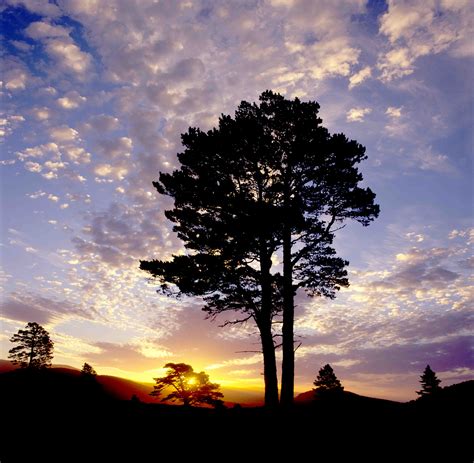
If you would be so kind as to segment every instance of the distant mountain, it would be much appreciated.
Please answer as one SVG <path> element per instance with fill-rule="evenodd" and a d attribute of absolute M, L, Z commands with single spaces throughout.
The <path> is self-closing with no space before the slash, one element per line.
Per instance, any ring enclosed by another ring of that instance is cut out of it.
<path fill-rule="evenodd" d="M 375 398 L 364 396 L 348 391 L 344 391 L 342 398 L 344 401 L 355 402 L 364 402 L 392 404 L 398 404 L 399 402 L 392 401 L 384 399 Z M 323 400 L 319 397 L 315 397 L 315 393 L 313 389 L 300 394 L 295 397 L 295 403 L 300 405 L 314 403 Z"/>
<path fill-rule="evenodd" d="M 140 383 L 130 380 L 118 377 L 105 375 L 98 375 L 97 378 L 98 382 L 102 385 L 105 391 L 111 396 L 120 400 L 129 400 L 134 395 L 144 402 L 156 403 L 158 400 L 149 395 L 153 388 L 153 384 L 148 384 Z"/>

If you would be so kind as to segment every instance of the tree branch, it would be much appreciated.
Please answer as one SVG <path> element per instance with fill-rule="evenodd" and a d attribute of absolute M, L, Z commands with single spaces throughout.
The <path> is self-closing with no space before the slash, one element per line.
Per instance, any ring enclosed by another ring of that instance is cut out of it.
<path fill-rule="evenodd" d="M 250 319 L 253 318 L 254 318 L 252 313 L 249 316 L 243 319 L 235 320 L 231 321 L 229 320 L 225 321 L 222 325 L 218 325 L 220 328 L 223 327 L 230 325 L 241 324 L 239 323 L 244 323 Z"/>

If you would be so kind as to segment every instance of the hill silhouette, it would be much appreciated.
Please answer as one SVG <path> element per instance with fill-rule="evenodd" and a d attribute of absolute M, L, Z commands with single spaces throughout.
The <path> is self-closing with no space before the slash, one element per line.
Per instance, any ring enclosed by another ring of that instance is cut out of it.
<path fill-rule="evenodd" d="M 417 456 L 423 461 L 439 461 L 444 452 L 450 456 L 445 461 L 470 461 L 472 451 L 468 426 L 474 397 L 474 380 L 444 388 L 436 401 L 416 401 L 401 403 L 370 398 L 347 392 L 338 400 L 309 400 L 311 391 L 298 395 L 295 409 L 270 411 L 260 407 L 215 409 L 202 409 L 127 400 L 133 390 L 143 393 L 144 385 L 113 377 L 99 377 L 100 381 L 84 381 L 77 370 L 61 367 L 38 372 L 16 369 L 0 373 L 0 408 L 3 422 L 8 424 L 3 432 L 0 459 L 1 463 L 33 461 L 151 461 L 148 455 L 163 456 L 178 452 L 181 460 L 194 460 L 197 454 L 221 459 L 230 453 L 235 459 L 279 460 L 286 451 L 291 461 L 305 458 L 316 451 L 319 457 L 330 456 L 335 461 L 358 460 L 365 461 L 387 461 L 396 457 L 401 461 L 409 461 L 405 458 L 409 451 L 412 461 Z M 61 442 L 60 448 L 53 442 Z"/>
<path fill-rule="evenodd" d="M 362 404 L 366 403 L 387 404 L 393 404 L 391 405 L 401 404 L 400 402 L 383 399 L 364 396 L 348 391 L 344 390 L 341 394 L 342 394 L 342 400 L 352 402 L 359 402 Z M 295 397 L 295 403 L 299 405 L 306 405 L 319 402 L 324 399 L 318 396 L 316 396 L 314 390 L 310 390 L 300 394 Z"/>

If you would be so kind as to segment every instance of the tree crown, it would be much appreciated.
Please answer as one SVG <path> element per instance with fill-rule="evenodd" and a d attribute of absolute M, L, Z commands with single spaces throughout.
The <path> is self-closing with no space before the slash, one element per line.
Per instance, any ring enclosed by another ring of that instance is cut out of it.
<path fill-rule="evenodd" d="M 37 369 L 51 366 L 51 361 L 53 357 L 53 353 L 54 343 L 50 338 L 49 334 L 42 326 L 35 322 L 28 322 L 24 330 L 19 329 L 18 333 L 14 334 L 10 340 L 13 343 L 18 345 L 9 350 L 9 358 L 11 358 L 13 364 L 17 364 L 22 368 L 32 368 Z"/>
<path fill-rule="evenodd" d="M 94 368 L 89 364 L 85 362 L 81 370 L 81 375 L 95 377 L 97 374 Z"/>
<path fill-rule="evenodd" d="M 339 380 L 336 376 L 332 368 L 329 364 L 327 364 L 320 369 L 317 378 L 313 383 L 316 387 L 315 391 L 319 394 L 322 393 L 333 392 L 342 392 L 344 389 Z"/>
<path fill-rule="evenodd" d="M 168 369 L 166 376 L 153 379 L 157 382 L 151 394 L 153 396 L 160 396 L 165 389 L 171 389 L 171 392 L 165 397 L 160 400 L 165 401 L 180 401 L 185 405 L 189 406 L 205 404 L 207 405 L 218 406 L 222 403 L 223 394 L 219 391 L 220 385 L 215 383 L 211 383 L 208 375 L 204 372 L 196 373 L 190 365 L 183 363 L 167 363 L 164 367 Z"/>
<path fill-rule="evenodd" d="M 440 385 L 441 381 L 437 377 L 435 372 L 431 369 L 430 365 L 427 365 L 423 373 L 420 378 L 420 382 L 423 388 L 419 391 L 416 391 L 420 397 L 432 396 L 434 394 L 438 393 L 441 389 Z"/>

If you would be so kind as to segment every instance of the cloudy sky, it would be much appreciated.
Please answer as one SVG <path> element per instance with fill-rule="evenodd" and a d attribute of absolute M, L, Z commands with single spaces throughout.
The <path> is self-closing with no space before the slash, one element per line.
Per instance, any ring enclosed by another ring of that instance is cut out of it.
<path fill-rule="evenodd" d="M 50 331 L 55 342 L 55 362 L 77 367 L 87 360 L 101 373 L 150 381 L 167 361 L 184 361 L 211 374 L 211 378 L 228 387 L 262 388 L 261 358 L 254 326 L 225 328 L 204 319 L 200 300 L 172 300 L 156 294 L 155 288 L 138 269 L 139 259 L 166 258 L 182 248 L 162 212 L 171 204 L 159 196 L 150 183 L 162 172 L 177 168 L 180 134 L 191 125 L 206 129 L 215 126 L 219 113 L 231 114 L 241 100 L 255 101 L 264 89 L 320 103 L 323 122 L 332 132 L 343 132 L 366 146 L 369 158 L 362 167 L 366 182 L 377 194 L 382 213 L 368 229 L 352 224 L 340 232 L 336 244 L 339 255 L 349 260 L 351 287 L 330 302 L 298 295 L 297 330 L 302 345 L 297 352 L 297 390 L 308 390 L 320 367 L 330 362 L 347 390 L 401 400 L 414 399 L 419 375 L 428 362 L 446 384 L 473 378 L 472 334 L 473 202 L 472 175 L 473 77 L 473 9 L 469 0 L 337 0 L 55 0 L 8 0 L 1 2 L 2 60 L 1 236 L 2 326 L 0 357 L 7 358 L 10 336 L 28 321 L 38 321 Z"/>

